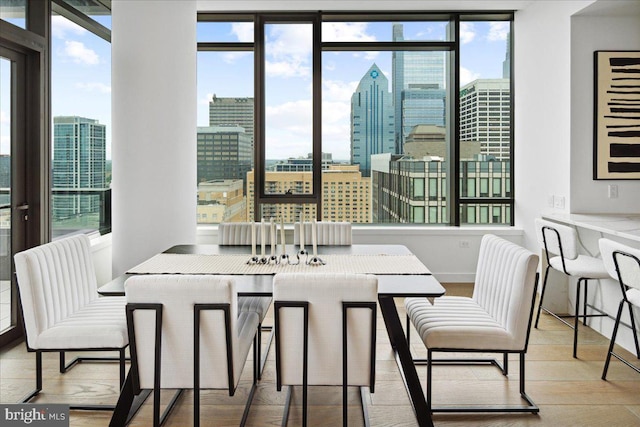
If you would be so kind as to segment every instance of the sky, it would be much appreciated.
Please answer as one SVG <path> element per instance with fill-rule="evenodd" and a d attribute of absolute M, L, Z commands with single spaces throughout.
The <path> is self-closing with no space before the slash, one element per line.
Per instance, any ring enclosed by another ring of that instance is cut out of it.
<path fill-rule="evenodd" d="M 306 157 L 311 151 L 312 114 L 311 73 L 311 26 L 307 24 L 270 24 L 266 29 L 265 69 L 266 75 L 266 158 L 271 159 L 282 159 L 290 157 Z M 350 155 L 350 99 L 360 80 L 374 63 L 384 72 L 391 86 L 392 52 L 322 52 L 322 132 L 323 152 L 332 153 L 334 160 L 348 160 Z M 253 54 L 245 52 L 198 52 L 198 126 L 208 126 L 208 104 L 213 94 L 219 97 L 253 97 Z M 508 22 L 463 22 L 461 26 L 461 86 L 479 78 L 501 78 L 509 26 Z M 323 41 L 392 41 L 392 22 L 367 23 L 355 22 L 351 23 L 324 23 L 323 30 Z M 252 41 L 252 23 L 200 23 L 198 27 L 198 41 Z M 445 40 L 445 25 L 441 23 L 404 23 L 404 40 Z"/>
<path fill-rule="evenodd" d="M 266 36 L 266 121 L 267 159 L 307 156 L 311 151 L 311 25 L 269 24 Z M 61 16 L 53 16 L 52 21 L 52 116 L 74 115 L 95 119 L 107 126 L 107 158 L 111 158 L 111 59 L 110 44 Z M 360 80 L 375 62 L 391 82 L 391 52 L 323 52 L 322 57 L 322 118 L 323 152 L 332 153 L 335 160 L 348 160 L 350 149 L 350 99 Z M 249 52 L 199 52 L 197 79 L 198 126 L 208 126 L 208 104 L 213 94 L 222 97 L 253 97 L 253 54 Z M 463 22 L 461 26 L 461 85 L 478 78 L 501 78 L 506 49 L 507 22 Z M 323 28 L 323 41 L 391 41 L 391 22 L 368 23 L 350 22 L 346 23 L 324 23 Z M 252 41 L 252 23 L 198 23 L 198 41 Z M 9 124 L 8 89 L 4 82 L 8 75 L 7 61 L 0 62 L 0 154 L 8 154 Z M 445 28 L 443 23 L 404 23 L 405 40 L 444 40 Z M 93 17 L 110 29 L 110 17 Z"/>

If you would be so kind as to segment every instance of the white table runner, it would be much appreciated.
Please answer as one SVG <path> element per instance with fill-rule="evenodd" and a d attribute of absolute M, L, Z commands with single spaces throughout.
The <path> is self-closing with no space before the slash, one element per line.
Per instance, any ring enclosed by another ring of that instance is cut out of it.
<path fill-rule="evenodd" d="M 353 273 L 406 275 L 427 275 L 431 273 L 424 264 L 413 254 L 401 255 L 356 255 L 352 254 L 344 255 L 321 255 L 325 265 L 307 265 L 303 262 L 297 265 L 281 264 L 264 264 L 250 265 L 246 263 L 250 256 L 243 254 L 207 255 L 191 254 L 166 254 L 162 253 L 155 256 L 128 271 L 132 274 L 218 274 L 241 275 L 265 275 L 286 272 L 314 272 L 339 273 L 346 272 Z"/>

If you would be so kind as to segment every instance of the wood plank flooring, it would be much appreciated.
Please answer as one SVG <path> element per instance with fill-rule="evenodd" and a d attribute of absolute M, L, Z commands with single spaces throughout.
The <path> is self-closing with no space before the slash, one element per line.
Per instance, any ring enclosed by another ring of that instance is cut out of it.
<path fill-rule="evenodd" d="M 540 414 L 494 414 L 436 414 L 433 422 L 438 426 L 640 426 L 640 375 L 613 359 L 607 382 L 600 379 L 609 340 L 587 327 L 581 327 L 577 360 L 572 358 L 572 330 L 548 315 L 542 314 L 539 329 L 533 329 L 526 363 L 527 371 L 526 391 L 540 407 Z M 510 376 L 506 379 L 496 368 L 479 366 L 434 367 L 433 397 L 435 405 L 458 403 L 486 404 L 519 403 L 518 364 L 516 355 L 510 364 Z M 44 358 L 44 390 L 34 403 L 60 402 L 115 403 L 118 396 L 118 371 L 116 363 L 90 363 L 80 364 L 64 375 L 58 373 L 57 354 L 46 354 Z M 367 394 L 371 426 L 415 426 L 416 422 L 390 349 L 383 320 L 380 315 L 378 326 L 376 385 L 375 394 Z M 34 355 L 27 352 L 22 341 L 0 351 L 0 403 L 14 403 L 32 389 L 35 383 Z M 238 426 L 251 380 L 252 369 L 247 363 L 236 396 L 230 397 L 223 391 L 203 391 L 201 398 L 201 425 L 206 426 Z M 280 426 L 286 390 L 277 393 L 275 385 L 274 349 L 272 346 L 262 380 L 259 384 L 251 409 L 248 426 Z M 341 389 L 337 387 L 312 387 L 310 391 L 309 424 L 313 426 L 341 426 Z M 109 423 L 111 412 L 71 411 L 71 426 L 105 426 Z M 192 426 L 192 393 L 186 392 L 168 421 L 167 426 Z M 363 425 L 356 388 L 350 391 L 349 426 Z M 131 426 L 149 426 L 152 418 L 150 398 L 134 420 Z M 472 286 L 465 284 L 446 285 L 448 295 L 469 295 Z M 414 330 L 412 337 L 412 350 L 415 357 L 424 357 L 426 353 Z M 299 406 L 293 406 L 289 425 L 300 425 L 301 413 Z M 427 368 L 417 367 L 424 386 Z M 161 398 L 166 403 L 171 397 L 171 391 L 165 391 Z M 294 402 L 299 403 L 302 394 L 294 391 Z M 399 313 L 404 316 L 402 301 L 398 300 Z M 620 351 L 634 361 L 634 356 L 618 347 Z"/>

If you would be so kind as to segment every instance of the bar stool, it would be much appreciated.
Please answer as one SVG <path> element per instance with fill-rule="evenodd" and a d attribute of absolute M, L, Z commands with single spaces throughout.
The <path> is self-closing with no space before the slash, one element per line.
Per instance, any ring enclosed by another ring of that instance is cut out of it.
<path fill-rule="evenodd" d="M 603 258 L 604 264 L 610 276 L 618 281 L 621 287 L 622 295 L 617 314 L 609 348 L 602 376 L 605 381 L 611 357 L 613 356 L 636 371 L 640 373 L 640 368 L 633 365 L 612 350 L 614 346 L 618 329 L 621 322 L 621 317 L 624 305 L 628 305 L 631 324 L 636 350 L 636 355 L 640 360 L 640 350 L 633 311 L 633 306 L 640 307 L 640 250 L 608 239 L 600 239 L 599 243 L 601 254 Z"/>
<path fill-rule="evenodd" d="M 610 278 L 601 259 L 585 255 L 578 254 L 577 242 L 578 238 L 575 229 L 567 226 L 537 218 L 535 222 L 536 231 L 540 245 L 544 249 L 547 263 L 535 324 L 537 329 L 541 310 L 543 310 L 574 330 L 573 351 L 573 357 L 577 359 L 577 346 L 579 317 L 582 317 L 585 325 L 587 317 L 597 317 L 608 316 L 604 312 L 592 307 L 599 314 L 587 314 L 587 287 L 589 280 Z M 557 315 L 543 306 L 545 292 L 550 267 L 568 276 L 578 278 L 577 284 L 575 310 L 573 315 Z M 579 314 L 580 302 L 580 290 L 584 282 L 584 289 L 583 314 Z M 571 317 L 575 320 L 573 325 L 564 320 L 565 317 Z"/>

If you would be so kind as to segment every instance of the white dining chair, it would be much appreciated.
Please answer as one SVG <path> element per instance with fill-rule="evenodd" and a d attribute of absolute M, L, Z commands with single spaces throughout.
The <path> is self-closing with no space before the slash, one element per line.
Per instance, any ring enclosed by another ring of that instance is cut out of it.
<path fill-rule="evenodd" d="M 264 320 L 271 305 L 272 301 L 272 297 L 256 296 L 242 296 L 238 298 L 238 310 L 240 313 L 245 312 L 254 312 L 258 314 L 261 332 L 270 332 L 264 352 L 262 349 L 262 343 L 261 334 L 258 334 L 258 360 L 260 360 L 260 366 L 258 377 L 260 379 L 265 365 L 270 347 L 273 340 L 274 334 L 272 326 L 267 325 L 263 325 Z M 261 233 L 260 231 L 261 223 L 239 222 L 229 222 L 218 224 L 218 244 L 224 246 L 249 246 L 252 244 L 251 237 L 251 226 L 255 227 L 256 244 L 261 244 Z M 270 233 L 266 233 L 266 240 L 265 244 L 270 244 Z"/>
<path fill-rule="evenodd" d="M 36 353 L 36 388 L 21 400 L 25 404 L 42 391 L 42 353 L 47 352 L 59 352 L 59 372 L 64 373 L 81 361 L 94 361 L 117 360 L 120 365 L 120 386 L 125 380 L 125 350 L 128 345 L 124 297 L 99 297 L 95 271 L 88 237 L 83 234 L 64 238 L 17 253 L 14 257 L 19 295 L 28 351 Z M 118 357 L 77 357 L 67 364 L 64 357 L 66 351 L 118 351 Z M 71 409 L 113 409 L 114 405 L 73 405 Z"/>
<path fill-rule="evenodd" d="M 604 266 L 602 259 L 586 255 L 579 254 L 578 247 L 578 237 L 575 228 L 538 218 L 534 221 L 539 244 L 544 251 L 547 264 L 545 271 L 535 323 L 537 329 L 542 309 L 543 310 L 574 330 L 573 347 L 573 357 L 577 359 L 577 353 L 579 318 L 582 317 L 583 324 L 587 326 L 587 318 L 609 316 L 598 309 L 592 307 L 597 313 L 588 314 L 588 283 L 599 283 L 599 279 L 610 277 Z M 551 268 L 568 276 L 577 278 L 575 307 L 573 315 L 556 314 L 544 307 L 544 299 L 548 281 L 549 272 Z M 584 290 L 582 309 L 582 314 L 580 314 L 580 296 L 582 285 Z M 574 321 L 572 325 L 563 319 L 570 316 Z"/>
<path fill-rule="evenodd" d="M 608 370 L 610 362 L 612 356 L 619 360 L 636 371 L 640 373 L 640 368 L 632 364 L 614 351 L 614 347 L 618 330 L 621 323 L 621 318 L 625 304 L 628 307 L 632 332 L 633 334 L 636 352 L 636 357 L 640 360 L 640 346 L 639 346 L 633 307 L 640 308 L 640 249 L 631 247 L 627 245 L 608 239 L 603 238 L 599 240 L 600 251 L 607 271 L 611 277 L 619 282 L 622 294 L 622 298 L 619 305 L 611 338 L 607 356 L 603 370 L 602 379 L 606 380 Z"/>
<path fill-rule="evenodd" d="M 347 246 L 352 244 L 352 226 L 350 222 L 326 222 L 320 221 L 315 223 L 316 225 L 316 233 L 317 245 L 345 245 Z M 304 245 L 312 245 L 312 228 L 313 224 L 309 222 L 305 222 L 304 235 Z M 296 222 L 294 225 L 294 245 L 300 245 L 300 235 L 301 237 L 300 223 Z"/>
<path fill-rule="evenodd" d="M 347 389 L 349 385 L 361 387 L 363 416 L 367 426 L 366 404 L 362 387 L 367 387 L 374 393 L 377 296 L 377 279 L 374 275 L 315 273 L 281 273 L 275 275 L 273 287 L 276 336 L 276 387 L 279 392 L 283 385 L 302 386 L 302 425 L 307 426 L 307 386 L 331 386 L 342 385 L 343 399 L 343 426 L 347 423 Z M 291 387 L 289 387 L 283 419 L 283 426 L 287 423 L 291 401 Z"/>
<path fill-rule="evenodd" d="M 237 313 L 237 295 L 233 276 L 196 275 L 140 275 L 129 278 L 125 283 L 127 325 L 131 344 L 131 373 L 134 385 L 134 394 L 138 395 L 143 389 L 153 389 L 154 399 L 153 426 L 162 425 L 184 389 L 192 389 L 194 394 L 194 427 L 200 424 L 200 389 L 227 389 L 230 396 L 234 396 L 252 344 L 254 348 L 253 370 L 254 374 L 240 426 L 245 424 L 256 386 L 257 376 L 257 360 L 256 356 L 258 323 L 258 314 L 251 312 Z M 160 413 L 161 389 L 178 389 L 161 418 Z"/>
<path fill-rule="evenodd" d="M 428 352 L 427 360 L 414 359 L 415 363 L 427 365 L 426 401 L 430 412 L 525 412 L 538 413 L 539 409 L 525 391 L 525 355 L 527 351 L 537 284 L 537 272 L 538 256 L 515 244 L 493 235 L 486 235 L 482 238 L 472 297 L 447 296 L 436 298 L 432 304 L 425 298 L 409 298 L 405 300 L 406 311 Z M 432 401 L 433 390 L 432 365 L 490 364 L 499 367 L 504 375 L 508 375 L 508 354 L 518 354 L 520 359 L 519 372 L 520 395 L 527 405 L 515 406 L 433 406 Z M 474 359 L 466 358 L 434 359 L 435 352 L 476 353 L 498 353 L 503 355 L 502 367 L 495 359 Z"/>

